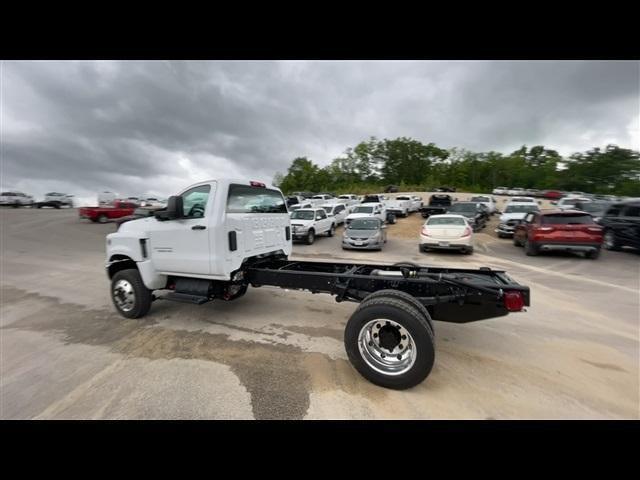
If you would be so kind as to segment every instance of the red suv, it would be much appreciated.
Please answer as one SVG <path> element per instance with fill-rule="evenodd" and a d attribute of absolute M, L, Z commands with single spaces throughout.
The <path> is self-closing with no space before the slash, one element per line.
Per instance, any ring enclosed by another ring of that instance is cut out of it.
<path fill-rule="evenodd" d="M 542 251 L 550 251 L 555 250 L 577 252 L 584 252 L 586 257 L 592 259 L 598 258 L 603 240 L 603 228 L 595 223 L 591 215 L 586 212 L 575 210 L 564 210 L 555 209 L 528 213 L 521 224 L 516 226 L 513 239 L 514 246 L 524 246 L 526 255 L 536 255 Z"/>

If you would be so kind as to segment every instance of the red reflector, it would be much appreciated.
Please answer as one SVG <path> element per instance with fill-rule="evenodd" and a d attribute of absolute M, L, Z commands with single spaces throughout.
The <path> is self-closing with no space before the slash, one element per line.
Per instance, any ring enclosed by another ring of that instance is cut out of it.
<path fill-rule="evenodd" d="M 255 181 L 250 181 L 250 185 L 254 187 L 259 187 L 264 188 L 266 185 L 264 183 Z"/>
<path fill-rule="evenodd" d="M 524 299 L 521 292 L 517 291 L 508 291 L 504 293 L 504 304 L 507 310 L 515 312 L 520 311 L 524 308 Z"/>

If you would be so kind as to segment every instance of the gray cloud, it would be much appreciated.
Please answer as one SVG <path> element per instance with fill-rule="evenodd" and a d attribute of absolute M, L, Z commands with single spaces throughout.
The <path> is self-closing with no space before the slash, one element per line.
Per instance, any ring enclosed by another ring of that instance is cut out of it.
<path fill-rule="evenodd" d="M 47 190 L 61 190 L 87 197 L 107 188 L 127 195 L 145 193 L 170 194 L 196 180 L 232 174 L 270 181 L 276 171 L 285 171 L 292 158 L 304 155 L 323 165 L 345 150 L 372 135 L 381 138 L 409 136 L 447 148 L 457 146 L 479 151 L 494 150 L 508 152 L 522 145 L 543 144 L 567 154 L 612 142 L 626 147 L 640 148 L 640 78 L 638 62 L 595 61 L 513 62 L 349 62 L 242 62 L 12 62 L 4 61 L 1 77 L 2 188 L 17 188 L 40 196 Z"/>

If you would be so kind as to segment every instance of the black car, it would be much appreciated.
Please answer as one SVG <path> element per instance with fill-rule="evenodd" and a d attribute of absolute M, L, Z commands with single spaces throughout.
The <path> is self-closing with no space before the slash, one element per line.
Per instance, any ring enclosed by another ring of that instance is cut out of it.
<path fill-rule="evenodd" d="M 618 250 L 626 246 L 640 249 L 640 200 L 626 202 L 613 204 L 609 208 L 599 220 L 598 223 L 604 227 L 604 248 L 608 250 Z"/>
<path fill-rule="evenodd" d="M 458 214 L 466 217 L 475 232 L 485 227 L 489 216 L 487 208 L 483 205 L 475 202 L 457 202 L 450 206 L 447 211 L 448 214 Z"/>
<path fill-rule="evenodd" d="M 447 213 L 447 209 L 452 205 L 452 196 L 445 194 L 435 194 L 431 195 L 427 206 L 420 207 L 420 212 L 423 218 L 427 218 L 432 215 L 442 214 Z"/>
<path fill-rule="evenodd" d="M 456 188 L 454 187 L 442 186 L 434 189 L 433 191 L 438 192 L 456 192 Z"/>
<path fill-rule="evenodd" d="M 399 190 L 400 189 L 396 186 L 390 185 L 385 188 L 384 193 L 397 193 Z"/>

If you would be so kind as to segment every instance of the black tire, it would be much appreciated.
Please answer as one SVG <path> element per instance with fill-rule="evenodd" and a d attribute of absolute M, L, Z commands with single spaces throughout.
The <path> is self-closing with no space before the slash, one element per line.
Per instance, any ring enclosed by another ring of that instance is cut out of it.
<path fill-rule="evenodd" d="M 587 252 L 585 256 L 586 258 L 594 260 L 599 258 L 601 250 L 599 249 L 593 251 Z"/>
<path fill-rule="evenodd" d="M 379 290 L 365 297 L 356 310 L 362 308 L 368 302 L 381 297 L 392 297 L 404 301 L 422 313 L 431 331 L 431 335 L 435 337 L 435 330 L 433 326 L 433 322 L 427 308 L 414 297 L 407 293 L 400 290 L 390 289 L 385 289 L 383 290 Z M 412 262 L 399 262 L 393 265 L 396 266 L 405 266 L 420 267 L 419 265 Z"/>
<path fill-rule="evenodd" d="M 147 314 L 151 306 L 152 300 L 152 294 L 151 290 L 147 289 L 142 280 L 138 269 L 127 269 L 117 272 L 113 277 L 111 283 L 110 295 L 113 303 L 119 313 L 124 317 L 133 319 L 140 318 Z M 117 283 L 122 280 L 128 282 L 131 286 L 133 290 L 134 300 L 133 308 L 126 310 L 122 308 L 116 300 L 116 294 L 115 290 Z"/>
<path fill-rule="evenodd" d="M 505 235 L 501 233 L 498 233 L 498 237 L 501 238 L 505 238 Z"/>
<path fill-rule="evenodd" d="M 97 218 L 97 222 L 100 223 L 107 223 L 108 221 L 108 217 L 105 215 L 101 215 Z"/>
<path fill-rule="evenodd" d="M 382 296 L 363 302 L 350 318 L 346 326 L 344 339 L 346 352 L 354 368 L 365 378 L 375 384 L 383 387 L 400 390 L 410 388 L 419 384 L 428 376 L 433 367 L 435 359 L 435 347 L 432 332 L 423 314 L 404 300 L 394 296 Z M 360 351 L 359 344 L 359 334 L 368 323 L 378 319 L 387 319 L 391 323 L 398 325 L 408 332 L 413 340 L 415 360 L 412 365 L 408 366 L 406 371 L 393 375 L 381 372 L 372 368 Z"/>
<path fill-rule="evenodd" d="M 464 254 L 468 255 L 472 255 L 474 251 L 474 249 L 473 247 L 469 247 L 469 248 L 463 250 Z"/>
<path fill-rule="evenodd" d="M 248 289 L 248 285 L 242 285 L 239 291 L 232 295 L 227 296 L 223 296 L 222 299 L 225 301 L 233 301 L 245 295 Z"/>
<path fill-rule="evenodd" d="M 314 243 L 315 239 L 315 233 L 314 229 L 310 229 L 305 239 L 305 243 L 308 245 L 310 245 Z"/>
<path fill-rule="evenodd" d="M 618 251 L 621 247 L 616 237 L 615 230 L 609 229 L 604 232 L 604 236 L 603 245 L 605 249 L 612 251 Z"/>
<path fill-rule="evenodd" d="M 332 224 L 328 232 L 328 237 L 333 237 L 335 233 L 335 224 Z"/>
<path fill-rule="evenodd" d="M 59 204 L 55 204 L 57 205 L 54 205 L 55 210 L 56 209 L 60 209 L 61 208 Z"/>
<path fill-rule="evenodd" d="M 42 208 L 42 205 L 37 205 L 37 208 L 40 209 Z"/>
<path fill-rule="evenodd" d="M 514 234 L 513 241 L 513 245 L 518 247 L 522 247 L 523 246 L 515 236 Z"/>
<path fill-rule="evenodd" d="M 538 247 L 535 243 L 531 242 L 527 239 L 526 239 L 524 244 L 525 252 L 527 256 L 537 256 L 539 252 Z"/>

